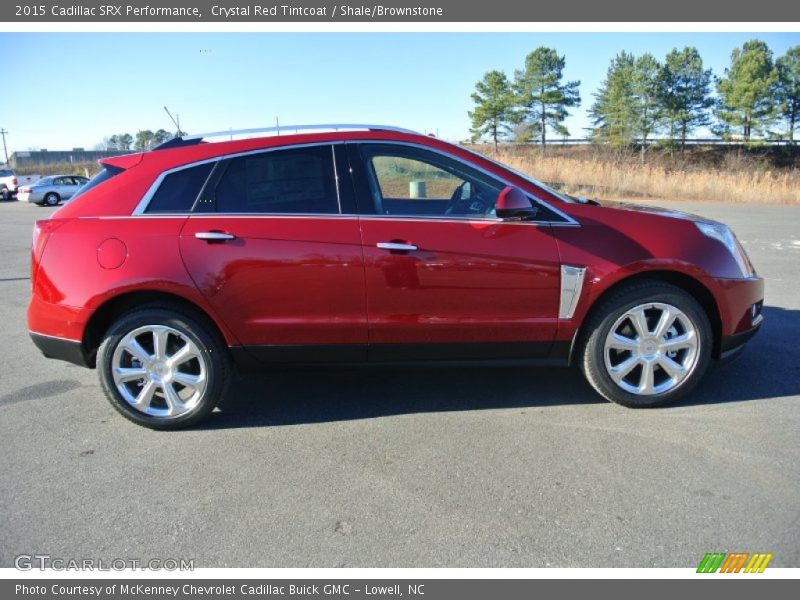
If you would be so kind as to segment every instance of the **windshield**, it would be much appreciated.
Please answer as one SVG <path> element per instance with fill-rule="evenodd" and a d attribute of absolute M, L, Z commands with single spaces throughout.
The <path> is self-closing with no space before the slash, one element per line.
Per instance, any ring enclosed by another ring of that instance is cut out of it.
<path fill-rule="evenodd" d="M 496 165 L 541 188 L 563 201 L 569 203 L 575 203 L 576 201 L 570 197 L 553 189 L 549 186 L 525 173 L 524 173 L 486 155 L 471 149 L 463 147 L 464 149 L 473 154 L 481 157 Z"/>

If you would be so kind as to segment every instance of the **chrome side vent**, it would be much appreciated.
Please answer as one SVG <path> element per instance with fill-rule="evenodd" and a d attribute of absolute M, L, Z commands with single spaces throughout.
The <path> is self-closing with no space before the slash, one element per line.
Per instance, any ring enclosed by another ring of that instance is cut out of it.
<path fill-rule="evenodd" d="M 582 291 L 586 268 L 567 265 L 561 265 L 561 272 L 559 315 L 559 319 L 570 319 L 573 315 Z"/>

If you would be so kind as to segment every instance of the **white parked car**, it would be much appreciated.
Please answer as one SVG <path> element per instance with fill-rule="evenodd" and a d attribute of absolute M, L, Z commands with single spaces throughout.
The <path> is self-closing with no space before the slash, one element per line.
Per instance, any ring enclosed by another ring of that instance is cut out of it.
<path fill-rule="evenodd" d="M 89 181 L 86 177 L 75 175 L 57 175 L 45 177 L 39 180 L 34 184 L 20 187 L 18 191 L 18 199 L 23 202 L 29 202 L 37 204 L 41 206 L 54 206 L 72 197 L 83 185 Z"/>
<path fill-rule="evenodd" d="M 13 170 L 6 168 L 0 168 L 0 198 L 4 201 L 11 200 L 13 196 L 17 194 L 18 188 L 18 180 L 16 175 Z"/>

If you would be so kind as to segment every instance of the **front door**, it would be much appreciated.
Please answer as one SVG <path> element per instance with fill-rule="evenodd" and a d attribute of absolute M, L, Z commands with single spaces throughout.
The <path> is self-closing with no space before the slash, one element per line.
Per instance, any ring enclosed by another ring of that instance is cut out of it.
<path fill-rule="evenodd" d="M 548 354 L 558 323 L 560 271 L 557 247 L 547 223 L 501 221 L 494 214 L 495 200 L 505 184 L 457 159 L 435 151 L 411 145 L 366 143 L 350 146 L 350 158 L 356 180 L 365 266 L 371 359 L 424 358 L 484 358 L 536 357 Z"/>

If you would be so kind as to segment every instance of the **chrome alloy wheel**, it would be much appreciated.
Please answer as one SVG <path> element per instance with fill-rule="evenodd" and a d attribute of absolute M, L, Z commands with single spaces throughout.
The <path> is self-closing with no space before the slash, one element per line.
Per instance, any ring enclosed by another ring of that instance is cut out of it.
<path fill-rule="evenodd" d="M 128 404 L 140 412 L 157 417 L 176 417 L 187 413 L 194 409 L 202 398 L 207 386 L 207 368 L 206 361 L 197 345 L 184 334 L 173 328 L 160 325 L 151 325 L 138 328 L 125 335 L 118 344 L 114 352 L 111 365 L 113 381 L 118 391 Z"/>
<path fill-rule="evenodd" d="M 608 374 L 618 387 L 629 393 L 646 396 L 664 393 L 680 385 L 693 371 L 697 363 L 700 341 L 696 326 L 684 312 L 674 306 L 663 303 L 649 303 L 633 307 L 620 316 L 611 328 L 606 338 L 604 348 L 604 362 Z"/>

